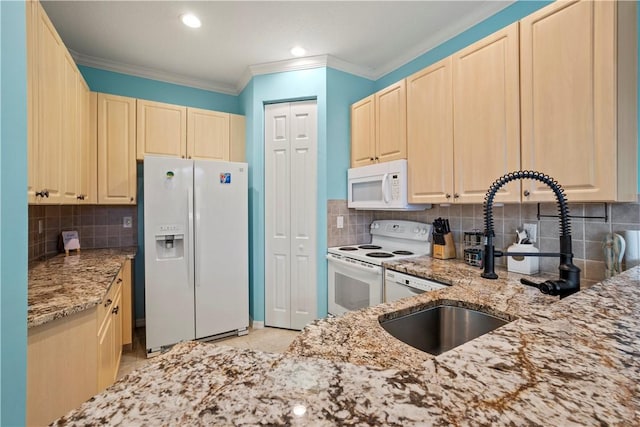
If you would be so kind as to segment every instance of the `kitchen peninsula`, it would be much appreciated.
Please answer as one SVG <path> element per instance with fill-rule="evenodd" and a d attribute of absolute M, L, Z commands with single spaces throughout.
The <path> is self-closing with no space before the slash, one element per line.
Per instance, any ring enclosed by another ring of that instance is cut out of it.
<path fill-rule="evenodd" d="M 57 421 L 56 425 L 118 424 L 187 425 L 279 424 L 306 425 L 366 424 L 371 425 L 603 425 L 631 425 L 640 423 L 640 403 L 636 387 L 640 381 L 640 313 L 640 266 L 560 301 L 539 294 L 537 290 L 517 284 L 518 275 L 500 271 L 498 281 L 481 280 L 478 269 L 466 269 L 462 264 L 419 258 L 396 265 L 397 269 L 452 282 L 453 287 L 313 323 L 292 344 L 287 354 L 280 355 L 191 342 L 180 344 L 145 367 L 129 375 Z M 514 321 L 437 357 L 415 351 L 402 343 L 393 343 L 378 324 L 378 319 L 414 311 L 439 302 L 478 308 Z"/>

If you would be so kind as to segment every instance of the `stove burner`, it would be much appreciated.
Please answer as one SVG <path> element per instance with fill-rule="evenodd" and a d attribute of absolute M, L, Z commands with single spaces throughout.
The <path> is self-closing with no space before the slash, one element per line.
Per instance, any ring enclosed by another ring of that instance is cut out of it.
<path fill-rule="evenodd" d="M 358 249 L 354 247 L 350 247 L 349 246 L 345 247 L 340 247 L 339 250 L 344 251 L 357 251 Z"/>
<path fill-rule="evenodd" d="M 370 252 L 372 253 L 368 253 L 365 255 L 371 257 L 376 258 L 387 258 L 394 257 L 394 255 L 390 253 L 386 252 Z"/>
<path fill-rule="evenodd" d="M 413 255 L 414 253 L 410 251 L 402 250 L 399 250 L 391 252 L 396 255 Z"/>
<path fill-rule="evenodd" d="M 364 244 L 366 245 L 362 245 L 358 246 L 358 248 L 363 249 L 375 249 L 375 250 L 383 248 L 380 246 L 368 244 Z"/>

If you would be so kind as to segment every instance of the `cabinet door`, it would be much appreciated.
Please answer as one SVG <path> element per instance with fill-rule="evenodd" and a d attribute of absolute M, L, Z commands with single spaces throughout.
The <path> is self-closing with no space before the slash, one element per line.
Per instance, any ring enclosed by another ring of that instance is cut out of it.
<path fill-rule="evenodd" d="M 62 196 L 61 202 L 65 204 L 76 204 L 79 191 L 78 187 L 80 175 L 79 170 L 80 151 L 79 148 L 79 134 L 78 130 L 81 124 L 79 119 L 78 90 L 78 83 L 79 75 L 75 63 L 70 55 L 65 49 L 63 57 L 63 80 L 62 103 L 62 135 L 61 160 Z"/>
<path fill-rule="evenodd" d="M 375 160 L 378 162 L 383 162 L 400 159 L 406 159 L 407 154 L 406 141 L 406 92 L 405 79 L 380 91 L 375 94 L 376 129 L 376 151 Z"/>
<path fill-rule="evenodd" d="M 246 123 L 245 116 L 233 114 L 230 114 L 230 129 L 229 160 L 236 162 L 246 162 Z"/>
<path fill-rule="evenodd" d="M 186 153 L 186 135 L 187 111 L 186 107 L 144 100 L 137 100 L 137 160 L 143 160 L 145 154 L 152 155 L 164 155 L 180 157 L 184 158 Z"/>
<path fill-rule="evenodd" d="M 86 204 L 98 204 L 97 191 L 97 95 L 95 92 L 91 92 L 82 78 L 79 79 L 80 106 L 81 110 L 80 143 L 80 183 L 79 187 L 80 195 L 79 203 Z"/>
<path fill-rule="evenodd" d="M 64 72 L 63 53 L 64 47 L 53 26 L 40 4 L 38 2 L 37 25 L 37 74 L 38 86 L 37 119 L 38 135 L 36 160 L 37 176 L 37 191 L 48 190 L 49 197 L 39 198 L 41 203 L 58 204 L 62 201 L 62 164 L 63 76 Z"/>
<path fill-rule="evenodd" d="M 98 200 L 99 204 L 135 204 L 136 198 L 136 177 L 135 112 L 136 99 L 99 93 L 98 98 Z"/>
<path fill-rule="evenodd" d="M 424 69 L 406 79 L 407 91 L 407 153 L 409 178 L 408 183 L 409 203 L 441 203 L 450 202 L 453 194 L 453 144 L 452 75 L 451 58 L 449 57 Z"/>
<path fill-rule="evenodd" d="M 496 179 L 505 174 L 520 169 L 519 89 L 518 22 L 452 55 L 453 67 L 455 176 L 455 189 L 454 198 L 458 201 L 468 203 L 481 203 L 489 187 Z M 513 182 L 503 187 L 496 197 L 496 201 L 505 202 L 509 201 L 516 202 L 520 200 L 520 182 Z"/>
<path fill-rule="evenodd" d="M 187 108 L 187 158 L 192 159 L 229 160 L 230 126 L 230 121 L 229 114 L 220 112 L 191 108 Z"/>
<path fill-rule="evenodd" d="M 27 130 L 28 178 L 27 195 L 29 204 L 36 203 L 37 199 L 34 192 L 39 191 L 37 180 L 38 166 L 37 162 L 38 146 L 38 112 L 37 108 L 38 100 L 38 86 L 37 67 L 38 47 L 37 43 L 38 37 L 38 2 L 28 1 L 26 3 L 27 55 Z"/>
<path fill-rule="evenodd" d="M 351 168 L 371 164 L 375 162 L 375 96 L 372 95 L 355 103 L 351 107 Z"/>
<path fill-rule="evenodd" d="M 113 323 L 113 316 L 108 314 L 99 332 L 98 337 L 98 393 L 113 383 L 113 372 L 114 358 L 115 354 L 113 348 L 114 344 Z"/>
<path fill-rule="evenodd" d="M 631 148 L 637 147 L 637 138 L 616 127 L 616 115 L 631 112 L 630 118 L 637 121 L 635 96 L 626 105 L 616 108 L 616 88 L 621 96 L 624 92 L 636 94 L 636 75 L 634 71 L 630 87 L 616 81 L 616 59 L 622 65 L 626 60 L 635 63 L 636 48 L 617 51 L 615 42 L 635 37 L 636 30 L 616 33 L 616 19 L 627 20 L 630 14 L 635 28 L 636 10 L 616 13 L 616 7 L 635 7 L 635 2 L 612 2 L 576 1 L 554 3 L 521 20 L 522 145 L 522 168 L 544 172 L 559 181 L 570 201 L 605 201 L 618 199 L 616 191 L 616 176 L 622 168 L 617 162 L 618 148 L 632 140 Z M 553 195 L 545 185 L 537 182 L 529 182 L 525 187 L 531 194 L 523 200 L 537 201 L 554 200 Z M 637 179 L 628 174 L 624 181 L 636 183 Z M 637 191 L 633 189 L 628 196 L 635 199 Z M 624 164 L 630 156 L 618 156 Z M 628 46 L 636 46 L 636 40 Z"/>

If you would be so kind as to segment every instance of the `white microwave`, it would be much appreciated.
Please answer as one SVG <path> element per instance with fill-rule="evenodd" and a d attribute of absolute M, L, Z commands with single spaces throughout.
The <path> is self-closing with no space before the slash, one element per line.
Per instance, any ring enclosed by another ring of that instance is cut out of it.
<path fill-rule="evenodd" d="M 348 169 L 348 207 L 363 210 L 423 210 L 431 207 L 431 204 L 408 204 L 407 178 L 407 159 L 403 159 Z"/>

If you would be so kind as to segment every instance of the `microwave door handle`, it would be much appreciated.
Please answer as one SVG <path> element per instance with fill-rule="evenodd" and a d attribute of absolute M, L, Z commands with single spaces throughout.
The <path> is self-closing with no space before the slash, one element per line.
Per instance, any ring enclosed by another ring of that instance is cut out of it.
<path fill-rule="evenodd" d="M 390 200 L 389 196 L 388 185 L 388 178 L 389 174 L 385 173 L 383 176 L 382 183 L 382 189 L 383 199 L 384 203 L 388 204 Z"/>

